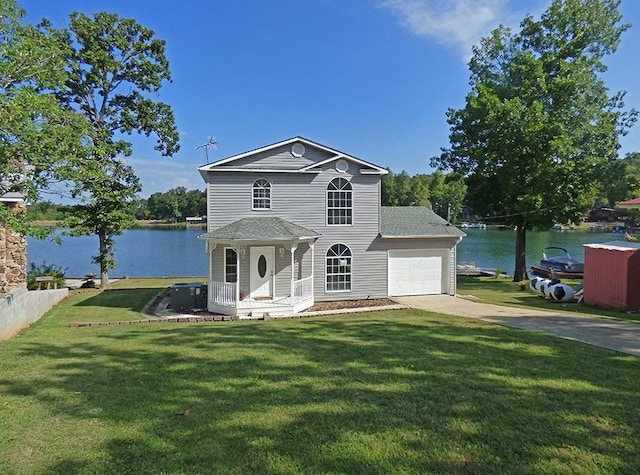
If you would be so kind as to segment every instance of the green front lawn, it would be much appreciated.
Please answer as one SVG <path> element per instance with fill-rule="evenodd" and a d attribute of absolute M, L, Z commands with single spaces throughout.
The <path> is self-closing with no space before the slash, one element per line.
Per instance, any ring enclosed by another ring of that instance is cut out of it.
<path fill-rule="evenodd" d="M 129 280 L 102 294 L 89 291 L 73 295 L 18 337 L 0 344 L 0 473 L 367 473 L 640 473 L 640 410 L 640 359 L 548 336 L 419 311 L 390 311 L 309 319 L 193 324 L 141 324 L 69 329 L 69 322 L 140 319 L 138 311 L 154 294 L 172 282 Z"/>

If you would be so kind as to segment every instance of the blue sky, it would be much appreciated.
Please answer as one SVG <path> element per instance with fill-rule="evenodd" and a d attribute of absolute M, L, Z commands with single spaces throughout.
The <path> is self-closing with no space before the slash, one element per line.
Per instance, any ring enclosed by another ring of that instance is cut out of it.
<path fill-rule="evenodd" d="M 181 139 L 181 151 L 169 159 L 154 151 L 152 139 L 134 139 L 134 155 L 127 159 L 143 181 L 142 197 L 182 185 L 191 190 L 205 186 L 195 168 L 207 162 L 205 150 L 199 147 L 215 136 L 218 149 L 207 151 L 210 162 L 298 135 L 398 172 L 432 173 L 428 160 L 448 144 L 447 107 L 460 108 L 469 89 L 467 61 L 473 44 L 500 24 L 516 26 L 527 12 L 537 17 L 548 7 L 550 0 L 187 0 L 180 2 L 164 0 L 17 0 L 27 11 L 30 23 L 46 16 L 56 26 L 66 26 L 71 11 L 93 12 L 104 11 L 135 19 L 165 41 L 174 81 L 161 89 L 159 99 L 173 106 Z M 621 7 L 625 22 L 635 24 L 624 36 L 618 53 L 607 58 L 606 82 L 612 91 L 627 90 L 626 105 L 640 110 L 640 63 L 636 54 L 640 43 L 640 1 L 623 0 Z M 621 155 L 640 150 L 640 123 L 622 141 Z"/>

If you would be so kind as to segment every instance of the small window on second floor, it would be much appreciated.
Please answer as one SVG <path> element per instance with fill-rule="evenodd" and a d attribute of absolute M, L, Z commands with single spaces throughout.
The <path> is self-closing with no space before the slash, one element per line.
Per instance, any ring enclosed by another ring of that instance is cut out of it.
<path fill-rule="evenodd" d="M 271 209 L 271 185 L 268 180 L 261 178 L 253 182 L 252 193 L 252 209 L 256 210 L 261 209 Z"/>

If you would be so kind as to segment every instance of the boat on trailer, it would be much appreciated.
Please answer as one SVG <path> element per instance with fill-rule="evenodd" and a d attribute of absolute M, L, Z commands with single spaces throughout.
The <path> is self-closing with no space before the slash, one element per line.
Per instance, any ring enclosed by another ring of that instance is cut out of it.
<path fill-rule="evenodd" d="M 541 261 L 537 264 L 531 266 L 532 274 L 543 277 L 583 279 L 584 263 L 572 258 L 567 250 L 561 247 L 550 246 L 543 249 Z"/>

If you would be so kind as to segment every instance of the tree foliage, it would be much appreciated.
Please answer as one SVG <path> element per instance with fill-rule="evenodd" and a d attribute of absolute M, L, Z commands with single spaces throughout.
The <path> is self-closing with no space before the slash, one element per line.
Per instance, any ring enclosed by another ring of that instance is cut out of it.
<path fill-rule="evenodd" d="M 616 202 L 622 201 L 640 196 L 640 152 L 627 153 L 624 158 L 617 160 L 606 172 L 594 203 L 594 207 L 607 206 L 614 206 Z"/>
<path fill-rule="evenodd" d="M 191 190 L 187 191 L 185 187 L 178 187 L 164 192 L 158 192 L 151 194 L 147 200 L 143 200 L 138 204 L 137 217 L 140 219 L 168 220 L 173 221 L 183 221 L 190 216 L 206 216 L 206 193 L 200 190 Z"/>
<path fill-rule="evenodd" d="M 72 217 L 67 222 L 74 235 L 93 234 L 99 236 L 99 252 L 94 258 L 101 271 L 101 288 L 108 287 L 108 270 L 114 268 L 113 236 L 134 225 L 134 219 L 129 207 L 142 187 L 133 169 L 124 163 L 123 158 L 132 154 L 132 145 L 124 137 L 133 133 L 156 137 L 155 149 L 163 155 L 171 155 L 179 150 L 178 135 L 171 106 L 152 98 L 166 81 L 171 81 L 169 65 L 165 55 L 165 42 L 154 38 L 154 32 L 133 20 L 102 12 L 91 18 L 81 13 L 71 14 L 69 27 L 65 34 L 67 52 L 66 67 L 68 75 L 64 85 L 56 90 L 57 97 L 64 105 L 82 114 L 90 127 L 93 151 L 88 160 L 81 157 L 67 169 L 67 178 L 71 184 L 71 196 L 79 200 Z"/>
<path fill-rule="evenodd" d="M 77 159 L 85 158 L 90 150 L 90 143 L 86 140 L 88 129 L 81 116 L 61 106 L 57 99 L 45 91 L 61 86 L 66 79 L 65 64 L 66 52 L 62 34 L 45 23 L 39 28 L 22 24 L 24 12 L 12 0 L 0 3 L 0 196 L 10 193 L 14 193 L 32 202 L 38 199 L 42 191 L 64 176 L 71 156 Z M 5 222 L 12 230 L 42 236 L 44 229 L 31 226 L 24 214 L 14 214 L 7 208 L 0 205 L 0 220 Z"/>
<path fill-rule="evenodd" d="M 635 120 L 635 111 L 624 111 L 623 92 L 610 95 L 600 75 L 606 70 L 603 58 L 617 49 L 622 34 L 629 26 L 622 24 L 618 0 L 555 0 L 538 21 L 528 16 L 521 22 L 520 31 L 515 33 L 504 27 L 496 29 L 475 48 L 469 65 L 471 90 L 462 109 L 447 111 L 451 146 L 433 159 L 432 164 L 467 176 L 469 203 L 475 212 L 487 217 L 492 216 L 517 229 L 514 280 L 526 279 L 525 247 L 527 230 L 551 227 L 555 223 L 577 222 L 588 207 L 596 189 L 615 163 L 620 137 Z"/>
<path fill-rule="evenodd" d="M 459 215 L 464 205 L 466 194 L 466 186 L 462 178 L 453 174 L 447 174 L 437 171 L 431 175 L 421 174 L 411 176 L 404 170 L 395 176 L 388 168 L 389 173 L 382 176 L 381 193 L 381 201 L 383 206 L 422 206 L 430 208 L 442 217 L 452 219 Z"/>

